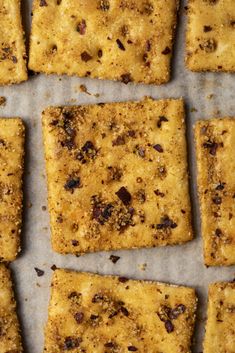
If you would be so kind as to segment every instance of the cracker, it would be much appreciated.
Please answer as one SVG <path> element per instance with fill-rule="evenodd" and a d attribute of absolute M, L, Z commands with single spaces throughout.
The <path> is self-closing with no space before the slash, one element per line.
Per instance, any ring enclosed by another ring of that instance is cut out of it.
<path fill-rule="evenodd" d="M 15 259 L 17 254 L 20 249 L 20 237 L 22 218 L 22 180 L 23 166 L 24 144 L 24 126 L 22 120 L 18 118 L 13 119 L 0 119 L 0 188 L 0 260 L 11 261 Z"/>
<path fill-rule="evenodd" d="M 170 64 L 178 7 L 178 0 L 152 0 L 89 0 L 69 0 L 65 1 L 45 0 L 35 0 L 34 2 L 29 64 L 30 69 L 48 74 L 54 73 L 58 74 L 77 75 L 81 77 L 88 76 L 94 78 L 120 80 L 125 83 L 132 81 L 137 82 L 161 84 L 170 80 Z"/>
<path fill-rule="evenodd" d="M 161 283 L 131 280 L 121 277 L 101 276 L 88 273 L 80 273 L 58 269 L 54 273 L 52 284 L 48 321 L 45 331 L 45 352 L 55 353 L 72 349 L 78 351 L 90 353 L 99 352 L 163 352 L 167 353 L 178 352 L 190 352 L 191 341 L 194 325 L 197 300 L 194 289 L 190 288 L 173 286 Z"/>
<path fill-rule="evenodd" d="M 0 264 L 0 326 L 0 352 L 3 353 L 19 353 L 23 352 L 21 341 L 19 324 L 16 312 L 16 304 L 13 291 L 11 278 L 10 271 L 2 264 Z"/>
<path fill-rule="evenodd" d="M 187 42 L 187 46 L 186 63 L 189 69 L 193 71 L 222 71 L 235 72 L 235 11 L 234 0 L 188 0 L 188 19 Z"/>
<path fill-rule="evenodd" d="M 0 68 L 0 85 L 10 84 L 14 83 L 18 83 L 27 80 L 27 74 L 25 58 L 26 58 L 24 39 L 24 34 L 21 22 L 20 7 L 20 0 L 0 0 Z"/>
<path fill-rule="evenodd" d="M 223 119 L 214 119 L 197 122 L 195 128 L 195 134 L 197 154 L 198 176 L 198 190 L 201 212 L 201 224 L 204 247 L 204 259 L 206 265 L 228 265 L 235 264 L 235 181 L 234 177 L 235 163 L 234 149 L 233 147 L 235 139 L 235 119 L 231 118 L 225 118 Z"/>
<path fill-rule="evenodd" d="M 206 331 L 204 343 L 204 353 L 225 353 L 234 352 L 235 344 L 235 321 L 234 317 L 235 307 L 235 283 L 229 283 L 224 282 L 220 283 L 214 283 L 209 286 L 209 294 L 207 320 Z"/>
<path fill-rule="evenodd" d="M 52 244 L 55 251 L 62 253 L 80 253 L 104 250 L 146 247 L 182 243 L 192 239 L 188 185 L 184 114 L 183 100 L 159 100 L 146 99 L 140 102 L 117 103 L 67 107 L 50 107 L 43 112 L 43 122 L 45 153 L 47 168 L 49 204 L 51 219 Z"/>

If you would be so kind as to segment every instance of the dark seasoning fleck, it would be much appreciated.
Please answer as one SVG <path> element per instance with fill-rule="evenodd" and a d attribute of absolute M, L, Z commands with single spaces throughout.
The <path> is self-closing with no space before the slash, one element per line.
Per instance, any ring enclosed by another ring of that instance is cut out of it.
<path fill-rule="evenodd" d="M 36 267 L 34 268 L 38 277 L 42 277 L 44 275 L 45 271 L 42 270 Z"/>
<path fill-rule="evenodd" d="M 157 313 L 158 316 L 161 321 L 164 322 L 167 333 L 172 333 L 174 330 L 174 323 L 173 325 L 172 321 L 175 320 L 182 314 L 186 311 L 186 309 L 185 305 L 181 304 L 180 304 L 173 308 L 173 309 L 165 305 L 162 305 Z"/>

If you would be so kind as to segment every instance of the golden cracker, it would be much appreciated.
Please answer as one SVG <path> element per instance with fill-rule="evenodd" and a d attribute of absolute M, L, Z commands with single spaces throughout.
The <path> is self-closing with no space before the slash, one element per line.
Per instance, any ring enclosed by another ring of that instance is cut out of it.
<path fill-rule="evenodd" d="M 22 179 L 23 169 L 24 147 L 24 126 L 22 120 L 18 118 L 10 119 L 5 119 L 1 118 L 0 121 L 0 184 L 0 259 L 4 261 L 13 261 L 20 249 L 20 237 L 22 218 Z"/>
<path fill-rule="evenodd" d="M 204 353 L 220 353 L 233 352 L 235 345 L 235 337 L 234 333 L 235 329 L 234 310 L 235 306 L 235 283 L 230 283 L 223 282 L 219 283 L 214 283 L 209 286 L 209 292 L 207 317 L 206 332 L 204 342 Z"/>
<path fill-rule="evenodd" d="M 188 5 L 188 19 L 186 63 L 189 69 L 193 71 L 222 71 L 235 72 L 235 11 L 234 0 L 189 0 Z"/>
<path fill-rule="evenodd" d="M 203 120 L 196 123 L 195 128 L 195 134 L 197 158 L 198 176 L 198 190 L 201 212 L 201 220 L 202 234 L 204 245 L 204 259 L 206 265 L 230 265 L 235 263 L 235 181 L 234 177 L 235 163 L 234 150 L 233 148 L 235 140 L 235 119 L 230 118 L 219 119 Z"/>
<path fill-rule="evenodd" d="M 1 23 L 0 32 L 0 85 L 10 84 L 14 83 L 18 83 L 27 80 L 26 60 L 25 59 L 26 57 L 24 39 L 24 34 L 21 21 L 20 7 L 21 1 L 19 0 L 0 0 L 0 25 Z"/>
<path fill-rule="evenodd" d="M 88 273 L 80 273 L 58 269 L 54 273 L 52 284 L 48 321 L 45 330 L 45 348 L 43 352 L 58 353 L 64 350 L 75 349 L 89 353 L 104 352 L 134 352 L 149 353 L 162 352 L 169 353 L 182 351 L 190 352 L 191 341 L 194 325 L 197 300 L 194 289 L 185 287 L 180 287 L 154 282 L 131 280 L 121 277 L 101 276 Z"/>
<path fill-rule="evenodd" d="M 88 76 L 94 78 L 117 80 L 127 83 L 131 81 L 137 82 L 161 84 L 167 82 L 170 77 L 170 65 L 178 6 L 178 0 L 167 0 L 163 2 L 159 0 L 150 1 L 140 0 L 92 0 L 88 1 L 80 0 L 70 0 L 57 2 L 53 0 L 35 0 L 34 2 L 29 64 L 30 69 L 48 74 L 54 73 L 58 74 L 77 75 L 81 77 Z"/>
<path fill-rule="evenodd" d="M 68 107 L 50 107 L 43 112 L 43 123 L 45 154 L 47 170 L 49 205 L 51 220 L 52 244 L 55 251 L 62 253 L 80 253 L 104 250 L 161 246 L 169 244 L 179 244 L 192 239 L 190 200 L 189 198 L 184 113 L 183 100 L 159 100 L 145 99 L 145 101 Z"/>
<path fill-rule="evenodd" d="M 19 324 L 16 312 L 16 304 L 13 291 L 11 278 L 9 269 L 7 269 L 4 264 L 0 264 L 0 299 L 1 297 L 0 306 L 0 353 L 8 353 L 13 352 L 21 353 L 23 352 L 20 334 Z"/>

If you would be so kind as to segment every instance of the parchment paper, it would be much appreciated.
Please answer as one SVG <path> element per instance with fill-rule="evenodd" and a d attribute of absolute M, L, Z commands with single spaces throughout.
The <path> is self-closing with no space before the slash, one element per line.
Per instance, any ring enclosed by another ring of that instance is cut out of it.
<path fill-rule="evenodd" d="M 96 272 L 103 274 L 114 274 L 123 275 L 138 279 L 150 279 L 195 287 L 200 299 L 193 351 L 197 353 L 202 351 L 202 342 L 206 313 L 207 283 L 219 280 L 232 280 L 235 275 L 235 267 L 207 268 L 203 265 L 200 232 L 200 222 L 198 205 L 196 195 L 196 183 L 195 156 L 192 126 L 197 119 L 228 115 L 235 116 L 235 76 L 231 74 L 223 74 L 207 73 L 201 74 L 188 72 L 184 65 L 184 35 L 185 25 L 184 2 L 181 7 L 179 24 L 173 62 L 173 76 L 170 84 L 159 86 L 136 85 L 132 84 L 127 86 L 123 84 L 114 82 L 53 76 L 38 75 L 30 78 L 29 82 L 9 87 L 0 87 L 0 96 L 4 96 L 8 99 L 6 106 L 0 108 L 0 116 L 5 117 L 19 116 L 23 118 L 27 126 L 27 146 L 25 176 L 25 197 L 24 224 L 22 236 L 22 253 L 11 266 L 14 275 L 17 297 L 26 353 L 42 353 L 43 347 L 43 330 L 47 317 L 47 310 L 52 272 L 50 268 L 54 263 L 57 267 L 63 267 L 78 270 Z M 46 106 L 55 105 L 92 103 L 132 100 L 140 99 L 148 94 L 154 98 L 184 97 L 187 110 L 187 132 L 194 220 L 195 240 L 185 245 L 172 247 L 90 254 L 78 258 L 74 256 L 63 256 L 55 253 L 51 250 L 48 211 L 41 208 L 47 205 L 47 197 L 41 126 L 41 112 Z M 31 0 L 25 0 L 23 6 L 23 18 L 26 29 L 27 39 L 30 24 Z M 99 97 L 91 96 L 80 92 L 78 87 L 84 83 L 90 93 L 100 93 Z M 110 253 L 118 254 L 121 258 L 115 265 L 109 259 Z M 44 276 L 38 278 L 33 267 L 37 267 L 45 271 Z M 140 265 L 147 263 L 146 271 L 141 270 Z"/>

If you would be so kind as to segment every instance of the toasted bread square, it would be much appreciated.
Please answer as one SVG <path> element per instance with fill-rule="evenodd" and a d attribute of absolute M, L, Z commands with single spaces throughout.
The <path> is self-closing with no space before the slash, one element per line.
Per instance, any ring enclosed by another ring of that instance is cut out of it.
<path fill-rule="evenodd" d="M 187 46 L 186 63 L 189 69 L 193 71 L 222 71 L 235 72 L 235 11 L 234 0 L 188 0 L 188 19 L 187 42 Z"/>
<path fill-rule="evenodd" d="M 50 107 L 43 112 L 43 125 L 49 199 L 49 208 L 51 219 L 52 243 L 54 250 L 61 253 L 82 253 L 103 250 L 148 247 L 171 244 L 179 244 L 192 239 L 188 182 L 184 113 L 183 100 L 159 100 L 146 99 L 139 102 L 130 102 L 67 107 Z"/>
<path fill-rule="evenodd" d="M 234 317 L 235 313 L 235 283 L 229 283 L 223 282 L 221 283 L 215 283 L 210 285 L 209 288 L 208 309 L 206 331 L 204 343 L 204 353 L 233 353 L 235 346 L 235 321 Z"/>
<path fill-rule="evenodd" d="M 20 237 L 22 218 L 22 178 L 23 168 L 24 146 L 24 126 L 22 120 L 18 118 L 10 119 L 6 119 L 0 118 L 0 197 L 0 260 L 7 261 L 13 261 L 20 249 Z"/>
<path fill-rule="evenodd" d="M 121 277 L 101 276 L 88 273 L 81 273 L 57 269 L 53 277 L 48 322 L 45 329 L 45 347 L 44 352 L 56 353 L 65 350 L 72 350 L 90 353 L 107 352 L 135 352 L 148 353 L 163 352 L 167 353 L 178 352 L 190 352 L 191 341 L 194 325 L 197 300 L 194 289 L 185 287 L 180 287 L 154 282 L 131 280 Z"/>
<path fill-rule="evenodd" d="M 228 265 L 235 264 L 235 179 L 234 177 L 235 163 L 234 145 L 235 141 L 235 119 L 231 118 L 225 118 L 223 119 L 215 119 L 200 121 L 196 123 L 195 132 L 198 173 L 198 190 L 201 212 L 201 223 L 204 246 L 204 257 L 206 265 Z"/>
<path fill-rule="evenodd" d="M 21 341 L 20 333 L 19 324 L 16 312 L 16 305 L 13 292 L 11 279 L 10 272 L 3 264 L 0 264 L 0 353 L 19 353 L 23 352 Z"/>
<path fill-rule="evenodd" d="M 177 16 L 178 0 L 134 0 L 65 0 L 61 1 L 51 0 L 35 0 L 34 2 L 29 64 L 30 69 L 48 74 L 54 73 L 58 74 L 77 75 L 81 77 L 87 76 L 95 78 L 117 80 L 127 83 L 131 81 L 138 82 L 159 84 L 167 82 L 170 77 L 170 63 Z"/>
<path fill-rule="evenodd" d="M 0 85 L 10 84 L 14 83 L 18 83 L 27 79 L 27 74 L 25 58 L 26 58 L 24 39 L 24 35 L 22 26 L 21 21 L 20 6 L 21 0 L 0 0 L 0 68 Z"/>

